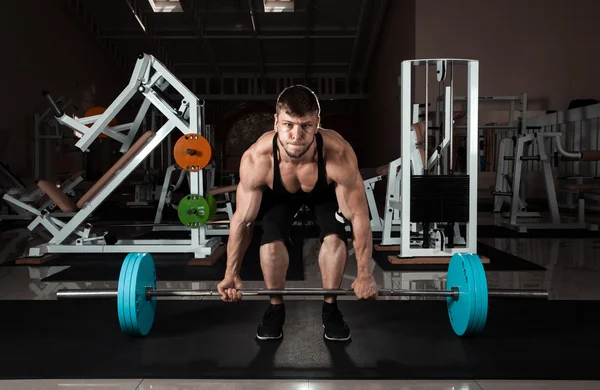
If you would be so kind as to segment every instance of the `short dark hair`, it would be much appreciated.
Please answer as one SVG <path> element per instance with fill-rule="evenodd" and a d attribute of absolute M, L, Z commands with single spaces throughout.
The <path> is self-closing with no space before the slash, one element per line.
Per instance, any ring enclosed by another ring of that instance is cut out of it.
<path fill-rule="evenodd" d="M 287 113 L 294 116 L 302 116 L 316 112 L 320 115 L 320 105 L 318 99 L 312 90 L 302 85 L 294 85 L 284 89 L 280 94 L 277 100 L 276 109 L 278 114 L 282 108 L 286 108 Z"/>

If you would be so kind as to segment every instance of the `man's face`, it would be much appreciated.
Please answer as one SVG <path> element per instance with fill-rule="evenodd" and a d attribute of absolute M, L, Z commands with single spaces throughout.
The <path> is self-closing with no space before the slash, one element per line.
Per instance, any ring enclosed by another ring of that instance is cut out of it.
<path fill-rule="evenodd" d="M 275 113 L 275 128 L 278 134 L 279 141 L 289 157 L 293 159 L 299 159 L 304 156 L 312 144 L 315 135 L 318 129 L 320 119 L 317 112 L 300 117 L 296 116 L 292 116 L 288 114 L 284 106 L 277 115 Z"/>

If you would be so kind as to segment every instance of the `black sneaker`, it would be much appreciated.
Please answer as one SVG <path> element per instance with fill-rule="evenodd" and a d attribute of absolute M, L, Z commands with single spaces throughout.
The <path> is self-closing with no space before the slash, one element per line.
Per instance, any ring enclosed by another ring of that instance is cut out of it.
<path fill-rule="evenodd" d="M 274 340 L 279 339 L 283 336 L 282 330 L 285 320 L 285 308 L 283 304 L 275 305 L 269 304 L 268 308 L 264 314 L 263 318 L 257 329 L 256 337 L 260 340 Z"/>
<path fill-rule="evenodd" d="M 329 305 L 331 304 L 324 304 L 322 315 L 325 339 L 332 341 L 347 341 L 352 337 L 348 325 L 344 322 L 342 314 L 337 307 L 337 304 Z"/>

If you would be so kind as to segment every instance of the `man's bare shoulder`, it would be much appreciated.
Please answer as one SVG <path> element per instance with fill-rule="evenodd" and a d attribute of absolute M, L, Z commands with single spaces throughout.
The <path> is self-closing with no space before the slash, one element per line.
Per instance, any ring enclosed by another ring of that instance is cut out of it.
<path fill-rule="evenodd" d="M 268 131 L 259 137 L 244 153 L 241 160 L 246 160 L 246 163 L 260 163 L 264 160 L 272 156 L 272 141 L 275 131 Z"/>
<path fill-rule="evenodd" d="M 324 158 L 326 162 L 326 167 L 328 175 L 334 182 L 342 183 L 348 180 L 352 181 L 354 176 L 358 171 L 357 159 L 353 148 L 339 133 L 333 130 L 325 129 L 320 130 L 323 137 L 324 149 Z"/>
<path fill-rule="evenodd" d="M 248 150 L 251 150 L 253 154 L 257 156 L 262 155 L 272 155 L 272 146 L 273 138 L 275 135 L 275 131 L 271 130 L 266 132 L 262 134 Z"/>
<path fill-rule="evenodd" d="M 240 180 L 249 188 L 254 188 L 263 186 L 268 181 L 268 175 L 272 167 L 272 141 L 275 131 L 268 131 L 261 136 L 257 141 L 246 150 L 242 156 L 240 164 Z"/>
<path fill-rule="evenodd" d="M 338 161 L 346 156 L 347 153 L 354 153 L 353 149 L 344 137 L 336 131 L 331 129 L 320 129 L 319 131 L 323 137 L 324 151 L 324 155 L 327 160 L 334 161 Z"/>

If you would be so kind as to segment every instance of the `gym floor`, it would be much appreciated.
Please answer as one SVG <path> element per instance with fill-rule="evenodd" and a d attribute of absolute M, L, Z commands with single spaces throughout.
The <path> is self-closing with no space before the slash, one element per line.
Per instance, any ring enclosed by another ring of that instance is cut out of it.
<path fill-rule="evenodd" d="M 599 250 L 600 237 L 579 239 L 533 238 L 479 238 L 481 242 L 545 268 L 544 270 L 500 271 L 486 271 L 490 288 L 521 288 L 548 289 L 551 300 L 600 300 L 600 288 L 596 281 L 600 279 Z M 600 382 L 572 381 L 470 380 L 466 381 L 454 380 L 447 381 L 427 380 L 388 381 L 308 380 L 160 380 L 143 378 L 116 380 L 97 379 L 73 380 L 66 378 L 47 380 L 8 380 L 0 382 L 0 389 L 55 389 L 67 387 L 71 389 L 167 389 L 171 390 L 186 389 L 314 389 L 500 389 L 568 389 L 572 390 L 600 388 Z M 116 288 L 115 282 L 42 282 L 41 278 L 57 271 L 55 267 L 37 267 L 7 266 L 32 240 L 25 227 L 13 227 L 0 233 L 0 246 L 4 251 L 0 260 L 5 266 L 0 267 L 0 300 L 54 300 L 56 291 L 61 288 Z M 374 263 L 374 273 L 379 286 L 411 288 L 435 288 L 445 276 L 444 272 L 431 271 L 405 272 L 387 272 Z M 305 242 L 303 250 L 304 280 L 288 282 L 287 287 L 320 287 L 320 273 L 315 258 L 318 248 L 318 240 L 310 239 Z M 219 280 L 179 282 L 161 280 L 158 287 L 171 288 L 205 288 L 214 289 Z M 356 273 L 354 257 L 350 256 L 342 287 L 349 288 Z M 480 213 L 480 225 L 493 224 L 496 215 Z M 258 281 L 245 281 L 244 287 L 249 288 L 265 287 Z M 10 351 L 4 350 L 4 357 L 10 360 Z M 527 339 L 523 338 L 523 347 L 527 348 Z M 295 296 L 288 299 L 303 299 Z"/>

